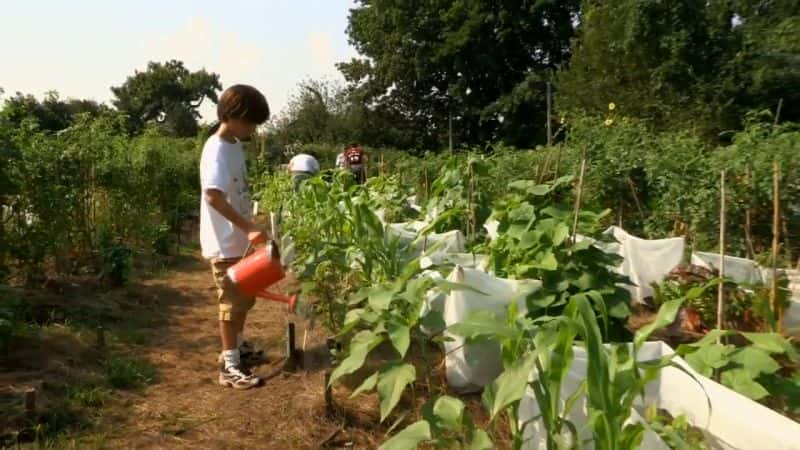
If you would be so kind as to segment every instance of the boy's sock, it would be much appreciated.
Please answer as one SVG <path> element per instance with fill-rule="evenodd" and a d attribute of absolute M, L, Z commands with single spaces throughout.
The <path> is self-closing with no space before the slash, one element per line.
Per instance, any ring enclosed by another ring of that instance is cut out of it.
<path fill-rule="evenodd" d="M 238 348 L 230 350 L 223 350 L 222 354 L 225 368 L 226 369 L 233 366 L 240 366 L 240 353 Z"/>
<path fill-rule="evenodd" d="M 241 347 L 243 343 L 245 340 L 243 332 L 237 334 L 237 347 Z"/>

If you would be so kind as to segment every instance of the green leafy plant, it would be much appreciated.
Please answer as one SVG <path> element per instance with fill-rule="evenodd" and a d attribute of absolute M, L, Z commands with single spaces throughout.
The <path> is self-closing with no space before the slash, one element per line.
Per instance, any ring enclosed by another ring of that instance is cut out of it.
<path fill-rule="evenodd" d="M 698 342 L 679 346 L 677 352 L 697 371 L 706 377 L 718 376 L 722 384 L 752 399 L 778 403 L 789 413 L 800 411 L 800 404 L 797 400 L 800 390 L 800 376 L 797 369 L 800 357 L 793 344 L 777 333 L 753 333 L 714 329 Z M 738 341 L 740 345 L 725 342 L 733 342 Z"/>
<path fill-rule="evenodd" d="M 420 444 L 439 449 L 453 449 L 490 450 L 494 447 L 488 434 L 475 426 L 463 402 L 455 397 L 443 396 L 431 400 L 424 405 L 422 411 L 423 419 L 412 424 L 396 434 L 379 447 L 380 450 L 409 450 L 416 449 Z"/>
<path fill-rule="evenodd" d="M 628 281 L 610 270 L 619 260 L 617 256 L 606 253 L 597 247 L 592 239 L 573 237 L 570 224 L 574 214 L 568 206 L 553 201 L 569 187 L 572 177 L 563 177 L 550 184 L 541 185 L 532 180 L 522 180 L 510 184 L 512 192 L 496 203 L 491 217 L 499 222 L 498 237 L 485 246 L 490 256 L 490 266 L 496 274 L 521 279 L 536 279 L 542 281 L 542 287 L 527 297 L 528 314 L 532 317 L 559 316 L 572 296 L 585 291 L 603 323 L 603 339 L 623 339 L 627 334 L 625 324 L 630 312 L 630 294 L 618 284 Z M 584 211 L 579 214 L 578 219 L 581 230 L 595 233 L 605 212 L 600 214 Z"/>

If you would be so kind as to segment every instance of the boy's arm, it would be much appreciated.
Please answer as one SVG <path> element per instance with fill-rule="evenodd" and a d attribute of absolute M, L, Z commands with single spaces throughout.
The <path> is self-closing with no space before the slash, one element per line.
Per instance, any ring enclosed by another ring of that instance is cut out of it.
<path fill-rule="evenodd" d="M 247 233 L 248 240 L 254 244 L 264 243 L 269 237 L 267 233 L 260 229 L 252 222 L 248 220 L 238 213 L 227 201 L 222 191 L 215 189 L 207 189 L 204 191 L 205 197 L 205 201 L 218 212 L 237 227 Z"/>

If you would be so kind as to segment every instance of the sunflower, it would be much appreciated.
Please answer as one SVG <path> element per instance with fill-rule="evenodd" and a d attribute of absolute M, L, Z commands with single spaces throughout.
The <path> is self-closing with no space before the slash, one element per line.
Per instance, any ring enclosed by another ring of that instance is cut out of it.
<path fill-rule="evenodd" d="M 604 123 L 606 127 L 607 126 L 611 126 L 614 122 L 613 119 L 609 118 L 610 119 L 606 119 Z"/>
<path fill-rule="evenodd" d="M 608 105 L 609 112 L 610 111 L 614 111 L 616 108 L 616 104 L 612 102 Z"/>

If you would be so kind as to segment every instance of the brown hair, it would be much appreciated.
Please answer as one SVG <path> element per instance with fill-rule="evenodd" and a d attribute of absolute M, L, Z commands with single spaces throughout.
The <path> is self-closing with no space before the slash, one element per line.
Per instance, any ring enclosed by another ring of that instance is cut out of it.
<path fill-rule="evenodd" d="M 238 84 L 230 87 L 223 92 L 219 99 L 217 106 L 217 114 L 219 122 L 224 122 L 230 119 L 241 119 L 256 124 L 262 124 L 268 120 L 270 116 L 270 111 L 267 101 L 262 93 L 252 86 Z"/>

